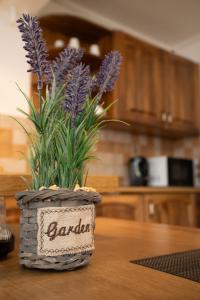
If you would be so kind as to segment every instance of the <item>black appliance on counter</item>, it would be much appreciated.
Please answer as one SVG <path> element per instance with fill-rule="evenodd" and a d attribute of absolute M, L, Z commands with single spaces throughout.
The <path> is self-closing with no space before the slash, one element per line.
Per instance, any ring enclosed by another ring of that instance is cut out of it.
<path fill-rule="evenodd" d="M 166 186 L 164 187 L 171 186 L 193 186 L 194 184 L 194 169 L 193 160 L 191 159 L 180 158 L 163 156 L 156 156 L 154 157 L 150 157 L 148 158 L 149 180 L 149 186 Z"/>
<path fill-rule="evenodd" d="M 134 157 L 129 160 L 128 169 L 129 167 L 129 173 L 130 185 L 137 186 L 146 186 L 148 182 L 148 164 L 147 160 L 143 157 L 139 156 L 135 157 Z"/>

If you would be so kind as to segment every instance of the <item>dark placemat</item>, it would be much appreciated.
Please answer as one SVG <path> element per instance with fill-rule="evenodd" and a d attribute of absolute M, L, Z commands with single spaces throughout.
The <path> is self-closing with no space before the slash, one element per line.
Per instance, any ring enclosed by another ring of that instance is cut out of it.
<path fill-rule="evenodd" d="M 172 254 L 153 257 L 129 261 L 132 263 L 151 268 L 164 272 L 171 274 L 191 280 L 198 282 L 200 282 L 200 249 L 197 249 L 189 251 L 176 253 L 172 253 Z"/>

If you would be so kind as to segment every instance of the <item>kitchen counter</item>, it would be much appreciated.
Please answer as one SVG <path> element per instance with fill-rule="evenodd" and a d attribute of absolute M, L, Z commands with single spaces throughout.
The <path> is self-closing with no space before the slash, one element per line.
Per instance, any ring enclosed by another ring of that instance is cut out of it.
<path fill-rule="evenodd" d="M 183 194 L 188 193 L 200 193 L 200 188 L 192 187 L 137 187 L 125 186 L 123 187 L 119 187 L 118 191 L 121 193 L 125 193 L 142 194 L 148 194 L 155 193 L 153 194 L 160 193 L 158 194 L 167 193 L 174 193 L 172 194 L 181 193 Z"/>
<path fill-rule="evenodd" d="M 183 193 L 181 194 L 189 193 L 193 193 L 197 194 L 200 193 L 200 188 L 190 187 L 148 187 L 142 186 L 144 187 L 128 186 L 120 186 L 119 181 L 119 177 L 115 176 L 88 176 L 87 183 L 86 185 L 96 188 L 99 193 L 106 194 L 111 194 L 115 193 L 126 194 L 151 194 L 155 193 L 159 194 L 164 193 Z M 0 196 L 13 196 L 16 192 L 21 191 L 26 189 L 25 183 L 22 179 L 22 177 L 29 181 L 31 180 L 31 176 L 27 174 L 14 174 L 10 175 L 0 174 Z"/>
<path fill-rule="evenodd" d="M 118 186 L 120 187 L 112 188 L 99 188 L 98 191 L 103 194 L 117 193 L 124 194 L 171 194 L 192 194 L 190 193 L 199 194 L 200 192 L 200 188 L 192 187 L 149 187 L 141 186 L 143 187 L 129 186 Z"/>
<path fill-rule="evenodd" d="M 52 272 L 26 269 L 18 265 L 17 249 L 9 255 L 8 259 L 0 262 L 0 298 L 4 300 L 25 300 L 29 299 L 40 300 L 48 299 L 65 300 L 69 299 L 78 300 L 100 300 L 104 299 L 113 300 L 131 300 L 138 299 L 157 300 L 166 299 L 170 300 L 199 299 L 200 289 L 200 284 L 195 282 L 140 266 L 132 264 L 129 261 L 134 259 L 192 249 L 200 248 L 200 230 L 188 228 L 164 225 L 139 223 L 131 221 L 97 218 L 96 227 L 96 250 L 89 266 L 75 271 L 67 272 Z M 18 249 L 18 226 L 13 226 L 14 229 L 17 234 L 17 247 Z"/>

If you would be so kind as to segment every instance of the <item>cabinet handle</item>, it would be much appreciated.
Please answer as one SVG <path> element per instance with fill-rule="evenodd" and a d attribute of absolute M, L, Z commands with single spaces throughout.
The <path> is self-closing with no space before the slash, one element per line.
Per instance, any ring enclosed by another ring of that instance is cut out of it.
<path fill-rule="evenodd" d="M 170 123 L 170 125 L 173 121 L 173 117 L 171 113 L 169 113 L 168 116 L 168 123 Z"/>
<path fill-rule="evenodd" d="M 164 112 L 161 114 L 161 118 L 163 122 L 167 122 L 167 114 L 168 113 Z"/>
<path fill-rule="evenodd" d="M 149 215 L 152 216 L 155 214 L 155 207 L 154 203 L 150 202 L 148 205 Z"/>

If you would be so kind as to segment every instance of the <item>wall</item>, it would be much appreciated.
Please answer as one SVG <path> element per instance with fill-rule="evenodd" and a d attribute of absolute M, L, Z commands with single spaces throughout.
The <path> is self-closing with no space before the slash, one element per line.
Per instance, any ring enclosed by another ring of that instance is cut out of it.
<path fill-rule="evenodd" d="M 128 132 L 116 131 L 108 129 L 100 131 L 99 142 L 95 148 L 95 152 L 97 159 L 90 162 L 88 166 L 89 175 L 108 175 L 121 176 L 123 184 L 128 184 L 128 160 L 135 155 L 141 155 L 147 157 L 157 155 L 164 155 L 181 157 L 196 158 L 200 159 L 200 137 L 183 139 L 171 142 L 171 140 L 143 135 L 132 134 Z M 28 153 L 27 138 L 23 130 L 16 121 L 5 115 L 0 115 L 0 174 L 14 173 L 24 173 L 28 172 L 27 162 L 22 153 L 26 154 Z M 25 119 L 19 118 L 18 119 L 29 131 L 30 125 Z"/>
<path fill-rule="evenodd" d="M 27 142 L 27 138 L 24 132 L 19 124 L 9 116 L 0 114 L 0 174 L 26 173 L 28 171 L 27 166 L 27 162 L 24 156 L 28 151 Z M 25 119 L 17 118 L 24 126 L 28 128 L 28 123 Z"/>
<path fill-rule="evenodd" d="M 26 72 L 27 66 L 25 60 L 25 55 L 18 31 L 16 27 L 15 19 L 13 20 L 11 12 L 6 5 L 4 6 L 0 5 L 0 34 L 1 38 L 0 63 L 0 88 L 1 92 L 0 103 L 0 113 L 12 115 L 20 115 L 17 111 L 17 107 L 27 110 L 26 102 L 17 88 L 16 83 L 17 82 L 23 91 L 28 94 L 30 89 L 30 82 L 29 77 Z"/>
<path fill-rule="evenodd" d="M 133 134 L 129 133 L 110 130 L 103 130 L 100 135 L 100 140 L 97 146 L 97 155 L 99 158 L 99 160 L 93 161 L 89 166 L 89 175 L 106 175 L 121 176 L 123 184 L 127 185 L 129 184 L 128 177 L 128 163 L 129 159 L 135 155 L 139 155 L 147 157 L 158 155 L 165 155 L 174 157 L 191 158 L 195 158 L 200 159 L 200 137 L 182 139 L 173 141 L 165 138 L 154 137 L 150 136 Z"/>
<path fill-rule="evenodd" d="M 145 41 L 158 46 L 169 51 L 172 51 L 182 56 L 192 60 L 198 63 L 200 62 L 200 35 L 198 34 L 192 36 L 186 39 L 184 39 L 180 42 L 176 41 L 177 33 L 172 31 L 172 29 L 167 22 L 162 24 L 161 32 L 166 33 L 159 39 L 152 36 L 152 34 L 147 34 L 148 30 L 139 30 L 132 26 L 125 25 L 126 22 L 123 21 L 123 11 L 120 18 L 112 19 L 114 18 L 109 17 L 109 13 L 104 15 L 105 10 L 102 10 L 99 14 L 98 8 L 98 4 L 96 5 L 94 0 L 92 5 L 90 7 L 87 0 L 85 5 L 81 1 L 65 0 L 51 0 L 46 6 L 40 13 L 40 15 L 59 13 L 63 14 L 64 13 L 78 16 L 83 17 L 92 22 L 102 25 L 107 28 L 113 30 L 118 30 L 126 32 L 131 35 Z M 169 43 L 169 36 L 168 38 L 168 43 L 165 38 L 167 33 L 172 38 L 173 42 Z M 172 23 L 175 25 L 174 21 L 175 17 L 175 11 L 172 17 L 173 19 Z M 153 21 L 158 21 L 159 17 L 158 19 Z M 177 11 L 177 16 L 179 15 Z M 165 18 L 164 22 L 167 20 Z M 168 7 L 168 3 L 166 6 Z M 180 35 L 180 29 L 179 32 Z"/>
<path fill-rule="evenodd" d="M 26 71 L 28 68 L 25 57 L 25 52 L 21 40 L 19 30 L 18 32 L 16 21 L 22 13 L 28 11 L 35 14 L 47 4 L 48 0 L 38 0 L 34 1 L 28 0 L 2 0 L 0 3 L 0 34 L 1 38 L 0 61 L 0 89 L 1 93 L 0 102 L 0 113 L 5 114 L 20 116 L 20 114 L 17 110 L 17 106 L 26 111 L 28 110 L 28 108 L 25 100 L 22 96 L 17 87 L 16 82 L 24 92 L 29 95 L 30 91 L 30 75 Z"/>

